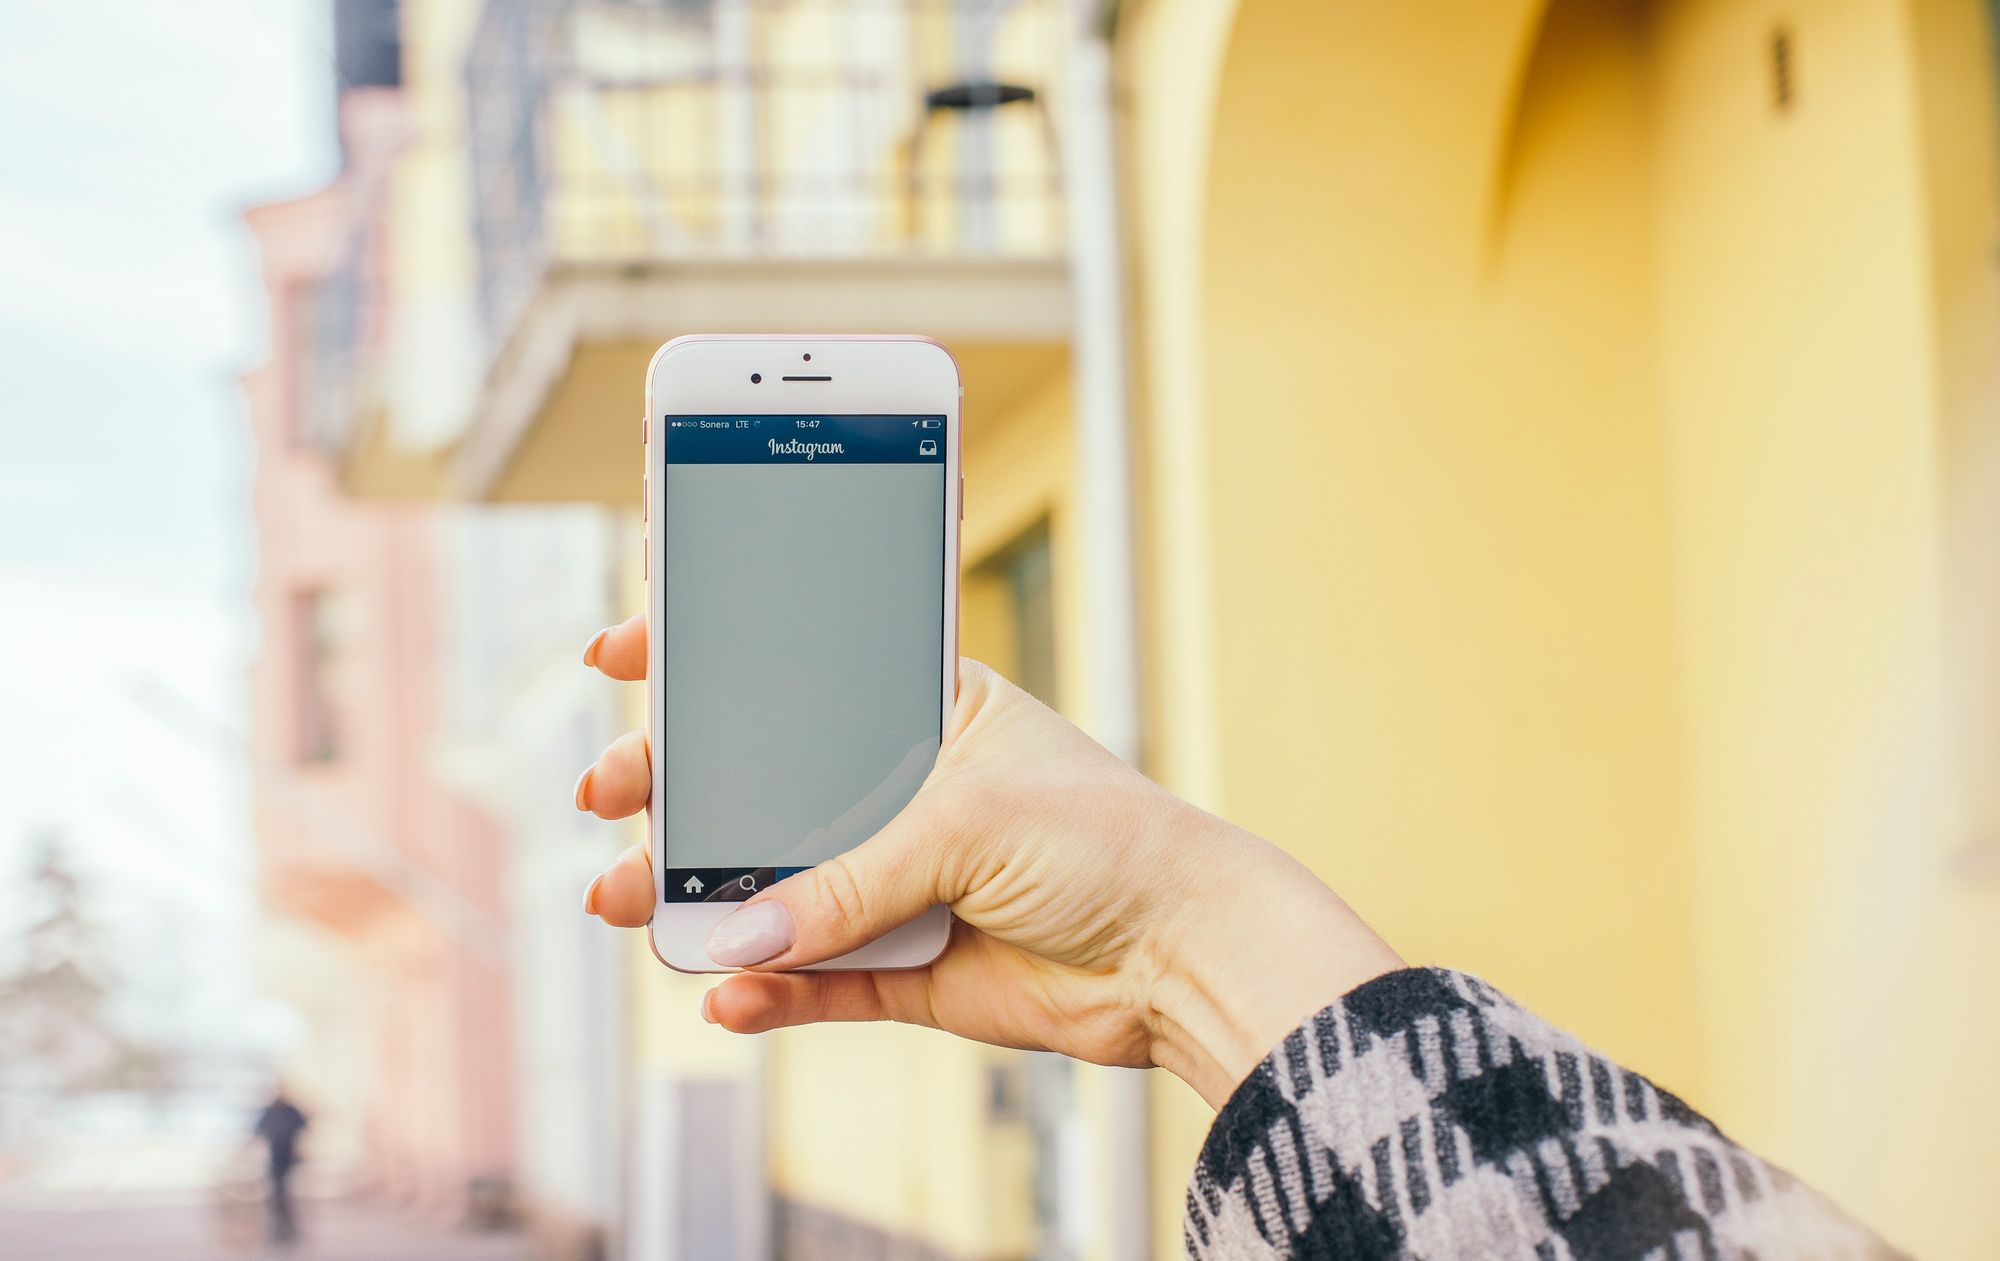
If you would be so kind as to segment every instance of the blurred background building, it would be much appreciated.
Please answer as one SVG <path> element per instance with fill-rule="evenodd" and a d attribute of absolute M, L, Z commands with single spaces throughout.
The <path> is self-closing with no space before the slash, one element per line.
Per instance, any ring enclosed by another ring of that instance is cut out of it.
<path fill-rule="evenodd" d="M 552 765 L 585 764 L 618 727 L 643 721 L 640 688 L 619 695 L 575 666 L 580 638 L 638 605 L 638 399 L 630 392 L 666 329 L 925 330 L 952 344 L 982 400 L 966 441 L 1013 472 L 967 534 L 967 644 L 1058 701 L 1053 549 L 1076 546 L 1061 500 L 1070 494 L 1072 293 L 1061 136 L 1076 14 L 1056 3 L 471 3 L 337 4 L 345 169 L 326 194 L 345 208 L 302 293 L 302 458 L 363 521 L 409 521 L 398 564 L 433 563 L 404 608 L 368 602 L 395 623 L 439 627 L 430 646 L 444 695 L 395 747 L 397 768 L 426 768 L 498 818 L 513 874 L 490 927 L 513 948 L 514 1040 L 570 1038 L 570 1055 L 519 1058 L 517 1158 L 504 1168 L 453 1164 L 462 1186 L 504 1173 L 533 1232 L 557 1256 L 1111 1256 L 1102 1188 L 1126 1187 L 1129 1256 L 1145 1232 L 1141 1080 L 896 1029 L 812 1030 L 744 1043 L 691 1020 L 702 987 L 577 914 L 572 894 L 637 830 L 579 823 L 560 795 L 532 803 L 518 791 Z M 560 668 L 508 670 L 510 625 L 563 628 L 549 643 Z M 402 1061 L 397 1080 L 349 1078 L 357 1107 L 393 1106 L 393 1091 L 429 1089 L 418 1062 Z M 572 1094 L 608 1108 L 612 1125 L 551 1148 L 549 1129 L 575 1123 Z M 499 556 L 542 555 L 550 573 L 481 563 L 482 540 Z M 438 998 L 485 1013 L 490 1001 L 453 976 Z M 271 584 L 284 544 L 260 531 L 260 585 Z M 263 617 L 267 645 L 287 637 L 284 610 Z M 505 1026 L 466 1035 L 499 1055 Z M 548 537 L 551 522 L 596 533 Z M 456 731 L 454 705 L 480 716 Z"/>
<path fill-rule="evenodd" d="M 324 190 L 250 211 L 270 304 L 271 360 L 245 379 L 255 443 L 254 807 L 263 984 L 304 1020 L 284 1069 L 317 1107 L 321 1175 L 453 1217 L 518 1214 L 543 1257 L 1128 1260 L 1178 1255 L 1183 1186 L 1210 1116 L 1180 1082 L 863 1025 L 733 1038 L 697 1018 L 701 989 L 577 910 L 584 883 L 641 830 L 577 816 L 567 786 L 643 703 L 576 664 L 588 635 L 640 606 L 639 453 L 644 364 L 661 341 L 690 331 L 913 331 L 951 344 L 965 376 L 964 649 L 1022 682 L 1172 789 L 1282 844 L 1346 895 L 1409 959 L 1472 969 L 1682 1096 L 1918 1256 L 1977 1258 L 2000 1244 L 2000 1075 L 2000 342 L 2000 114 L 1995 5 L 1977 0 L 1439 0 L 332 0 L 342 170 Z"/>

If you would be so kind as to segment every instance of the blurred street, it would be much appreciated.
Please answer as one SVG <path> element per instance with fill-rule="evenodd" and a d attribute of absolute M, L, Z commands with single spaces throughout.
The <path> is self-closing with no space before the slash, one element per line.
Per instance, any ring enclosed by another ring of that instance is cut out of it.
<path fill-rule="evenodd" d="M 529 1255 L 524 1237 L 515 1234 L 467 1233 L 384 1207 L 344 1202 L 304 1206 L 305 1241 L 295 1249 L 279 1252 L 246 1242 L 225 1243 L 215 1210 L 205 1206 L 95 1208 L 88 1210 L 0 1209 L 0 1256 L 12 1261 L 111 1261 L 122 1258 L 144 1258 L 148 1261 L 208 1261 L 231 1258 L 283 1257 L 309 1261 L 516 1261 Z"/>

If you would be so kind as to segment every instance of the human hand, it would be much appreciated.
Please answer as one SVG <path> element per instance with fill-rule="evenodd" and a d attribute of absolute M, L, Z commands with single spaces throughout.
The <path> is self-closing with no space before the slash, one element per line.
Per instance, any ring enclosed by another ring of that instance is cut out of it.
<path fill-rule="evenodd" d="M 739 1034 L 822 1021 L 892 1020 L 929 1026 L 997 1045 L 1052 1050 L 1100 1064 L 1168 1068 L 1219 1108 L 1253 1066 L 1308 1015 L 1402 962 L 1330 889 L 1280 849 L 1173 796 L 1103 749 L 1073 725 L 981 664 L 964 660 L 954 714 L 934 769 L 915 798 L 891 823 L 859 847 L 761 891 L 716 925 L 707 945 L 718 965 L 744 967 L 703 996 L 703 1017 Z M 940 903 L 957 916 L 946 951 L 924 968 L 898 971 L 798 972 L 789 970 L 847 953 Z M 624 818 L 646 807 L 652 784 L 645 732 L 631 732 L 614 742 L 577 783 L 576 804 L 608 819 Z M 617 927 L 648 923 L 656 900 L 648 846 L 636 844 L 590 886 L 584 907 Z M 644 616 L 599 633 L 584 659 L 614 679 L 643 679 L 648 659 Z"/>

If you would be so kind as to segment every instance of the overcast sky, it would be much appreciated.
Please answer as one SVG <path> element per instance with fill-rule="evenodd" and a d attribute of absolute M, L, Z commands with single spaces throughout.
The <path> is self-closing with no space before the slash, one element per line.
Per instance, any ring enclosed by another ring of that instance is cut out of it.
<path fill-rule="evenodd" d="M 306 191 L 331 173 L 330 35 L 324 0 L 18 0 L 0 25 L 0 593 L 0 891 L 0 925 L 24 910 L 14 892 L 31 827 L 58 826 L 84 854 L 97 904 L 119 923 L 143 932 L 155 907 L 165 915 L 164 932 L 200 959 L 230 947 L 248 909 L 243 761 L 208 725 L 241 733 L 251 632 L 248 599 L 254 561 L 246 495 L 249 454 L 237 375 L 263 357 L 264 324 L 243 206 Z M 218 999 L 231 982 L 212 968 Z"/>

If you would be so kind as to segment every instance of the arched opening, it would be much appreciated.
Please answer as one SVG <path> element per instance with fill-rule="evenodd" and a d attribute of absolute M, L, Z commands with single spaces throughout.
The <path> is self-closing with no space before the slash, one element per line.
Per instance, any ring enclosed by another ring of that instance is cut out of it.
<path fill-rule="evenodd" d="M 1192 397 L 1154 454 L 1201 521 L 1197 584 L 1162 634 L 1183 661 L 1207 662 L 1211 795 L 1231 816 L 1299 853 L 1415 957 L 1470 967 L 1721 1117 L 1729 1129 L 1906 1242 L 1948 1251 L 1980 1230 L 1945 1206 L 1977 1195 L 1943 1168 L 1975 1167 L 1991 1146 L 1958 1113 L 2000 1028 L 1949 997 L 1992 981 L 1995 915 L 1971 908 L 1948 863 L 1990 787 L 1951 785 L 1953 685 L 1991 684 L 1945 673 L 1947 621 L 1981 598 L 1971 566 L 1953 568 L 1940 525 L 1969 515 L 1958 490 L 1993 431 L 1995 108 L 1980 6 L 1867 0 L 1801 9 L 1771 0 L 1557 0 L 1433 7 L 1242 0 L 1218 73 L 1193 274 L 1188 327 L 1157 321 L 1200 357 Z M 1844 1085 L 1891 1075 L 1916 1085 L 1861 1097 Z"/>
<path fill-rule="evenodd" d="M 1651 256 L 1639 11 L 1627 3 L 1469 5 L 1449 23 L 1409 6 L 1245 3 L 1222 72 L 1208 187 L 1202 277 L 1207 379 L 1204 442 L 1218 563 L 1213 582 L 1222 791 L 1236 818 L 1295 847 L 1414 953 L 1478 966 L 1560 1017 L 1588 1011 L 1591 1034 L 1679 1086 L 1693 1071 L 1685 951 L 1689 931 L 1668 534 L 1650 316 Z M 1600 960 L 1578 986 L 1573 953 L 1586 941 Z"/>

